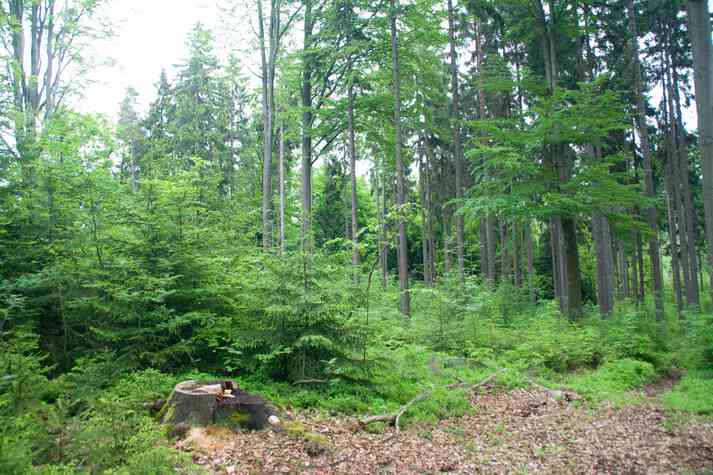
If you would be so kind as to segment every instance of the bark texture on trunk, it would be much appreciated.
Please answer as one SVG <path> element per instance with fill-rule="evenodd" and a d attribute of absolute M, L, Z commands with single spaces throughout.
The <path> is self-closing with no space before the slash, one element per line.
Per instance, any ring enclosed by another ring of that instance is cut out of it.
<path fill-rule="evenodd" d="M 311 47 L 313 30 L 312 7 L 312 0 L 304 0 L 304 28 L 303 45 L 304 49 L 301 93 L 302 109 L 302 157 L 301 161 L 302 175 L 302 217 L 301 236 L 303 252 L 309 252 L 312 248 L 312 124 L 313 120 L 312 107 L 312 57 L 309 51 Z"/>
<path fill-rule="evenodd" d="M 644 191 L 647 197 L 653 198 L 655 194 L 653 176 L 653 161 L 646 116 L 646 106 L 644 98 L 639 56 L 637 18 L 637 13 L 634 7 L 634 0 L 628 0 L 629 20 L 629 28 L 631 37 L 630 52 L 632 58 L 634 91 L 636 106 L 636 113 L 635 118 L 637 130 L 641 143 L 641 151 L 643 158 Z M 647 223 L 650 230 L 648 241 L 648 250 L 652 273 L 653 291 L 657 321 L 663 322 L 664 316 L 664 309 L 663 280 L 658 236 L 659 228 L 657 212 L 655 206 L 649 206 L 644 211 Z"/>
<path fill-rule="evenodd" d="M 711 297 L 713 300 L 713 45 L 711 41 L 711 27 L 708 0 L 688 0 L 687 5 L 689 33 L 692 45 L 694 66 L 694 79 L 699 132 L 699 146 L 702 158 L 703 192 L 706 237 L 708 260 L 708 270 L 711 281 L 710 286 Z"/>
<path fill-rule="evenodd" d="M 455 25 L 453 0 L 447 0 L 448 12 L 448 33 L 450 49 L 450 63 L 452 106 L 450 110 L 451 128 L 454 150 L 455 174 L 455 194 L 458 201 L 457 209 L 460 208 L 460 202 L 462 198 L 463 186 L 464 161 L 460 130 L 460 96 L 458 74 L 458 64 L 455 40 Z M 464 232 L 464 216 L 456 210 L 456 251 L 459 281 L 462 287 L 465 281 Z"/>
<path fill-rule="evenodd" d="M 611 231 L 607 217 L 602 212 L 595 212 L 592 219 L 592 233 L 596 250 L 597 272 L 597 291 L 598 303 L 600 311 L 604 316 L 609 316 L 613 310 L 614 306 L 614 278 L 613 274 L 614 266 L 612 251 Z"/>
<path fill-rule="evenodd" d="M 398 38 L 396 24 L 398 6 L 396 0 L 390 0 L 390 27 L 392 62 L 392 75 L 394 98 L 395 155 L 397 184 L 396 195 L 396 204 L 401 215 L 405 202 L 405 173 L 401 148 L 402 142 L 401 119 L 400 74 L 399 67 Z M 400 311 L 406 316 L 410 318 L 411 313 L 408 268 L 408 247 L 405 220 L 400 216 L 398 226 L 399 230 L 398 243 L 398 263 L 400 292 Z"/>

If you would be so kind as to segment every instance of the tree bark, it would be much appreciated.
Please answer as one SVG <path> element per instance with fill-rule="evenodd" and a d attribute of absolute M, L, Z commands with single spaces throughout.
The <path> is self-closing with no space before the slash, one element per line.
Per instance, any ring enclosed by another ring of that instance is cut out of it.
<path fill-rule="evenodd" d="M 276 37 L 273 31 L 280 26 L 275 24 L 277 18 L 279 22 L 279 13 L 275 15 L 275 0 L 271 0 L 269 31 L 269 46 L 266 46 L 265 29 L 265 22 L 262 5 L 262 0 L 257 0 L 258 18 L 258 33 L 260 46 L 262 77 L 263 142 L 263 179 L 262 214 L 263 228 L 262 243 L 265 251 L 270 251 L 272 247 L 273 222 L 272 217 L 272 156 L 273 138 L 274 70 L 273 57 L 275 55 Z"/>
<path fill-rule="evenodd" d="M 360 264 L 360 257 L 358 243 L 359 230 L 358 215 L 358 200 L 357 187 L 356 164 L 355 138 L 354 121 L 354 94 L 352 80 L 350 77 L 350 83 L 348 87 L 348 105 L 347 109 L 348 129 L 348 146 L 350 167 L 351 189 L 351 229 L 352 251 L 352 264 L 354 267 L 354 282 L 358 283 L 358 268 Z M 351 59 L 349 69 L 351 70 Z"/>
<path fill-rule="evenodd" d="M 312 0 L 304 0 L 304 9 L 303 66 L 301 91 L 302 111 L 302 156 L 301 160 L 302 178 L 302 221 L 301 232 L 302 248 L 305 253 L 310 252 L 312 248 L 312 126 L 313 119 L 312 108 L 312 57 L 309 51 L 311 47 L 313 30 L 312 7 Z"/>
<path fill-rule="evenodd" d="M 708 0 L 688 0 L 687 4 L 688 20 L 688 28 L 692 47 L 694 67 L 694 79 L 696 98 L 696 108 L 698 117 L 699 147 L 701 152 L 703 181 L 702 179 L 706 237 L 708 260 L 708 270 L 711 281 L 709 290 L 713 300 L 713 45 L 711 41 L 711 27 Z"/>
<path fill-rule="evenodd" d="M 534 246 L 533 244 L 531 224 L 528 220 L 525 225 L 525 238 L 527 257 L 527 275 L 530 300 L 533 305 L 537 302 L 537 290 L 535 284 L 534 253 Z"/>
<path fill-rule="evenodd" d="M 611 233 L 608 218 L 601 212 L 599 211 L 594 213 L 592 220 L 592 233 L 596 251 L 597 271 L 597 290 L 598 304 L 600 311 L 603 316 L 609 316 L 614 308 L 613 270 L 614 266 L 612 254 L 612 248 Z"/>
<path fill-rule="evenodd" d="M 284 155 L 285 151 L 284 136 L 284 122 L 281 122 L 280 126 L 279 149 L 279 228 L 280 250 L 280 255 L 284 255 L 286 250 L 285 216 L 285 176 Z"/>
<path fill-rule="evenodd" d="M 634 6 L 634 0 L 628 0 L 629 20 L 629 26 L 631 38 L 630 49 L 632 59 L 634 82 L 634 92 L 636 104 L 636 113 L 635 117 L 638 134 L 641 142 L 641 150 L 643 157 L 644 190 L 647 197 L 653 199 L 655 195 L 653 176 L 653 163 L 646 116 L 646 106 L 643 93 L 639 55 L 638 39 L 637 16 Z M 644 211 L 650 232 L 648 240 L 648 247 L 649 259 L 651 263 L 653 290 L 657 321 L 662 323 L 664 319 L 664 295 L 662 270 L 658 236 L 659 228 L 657 213 L 655 206 L 649 206 Z"/>
<path fill-rule="evenodd" d="M 408 269 L 408 247 L 405 220 L 403 216 L 405 201 L 405 173 L 402 155 L 401 105 L 400 88 L 400 77 L 397 30 L 396 25 L 398 4 L 396 0 L 390 0 L 390 27 L 392 62 L 392 74 L 394 98 L 395 155 L 396 175 L 397 179 L 396 202 L 399 214 L 398 264 L 400 291 L 400 310 L 405 316 L 410 318 L 411 312 Z"/>
<path fill-rule="evenodd" d="M 465 282 L 464 231 L 464 216 L 458 212 L 463 194 L 463 185 L 464 161 L 460 130 L 460 97 L 458 75 L 458 65 L 455 38 L 455 26 L 453 0 L 447 0 L 448 12 L 448 33 L 450 49 L 450 63 L 452 106 L 450 110 L 451 130 L 454 148 L 455 176 L 455 194 L 458 201 L 455 214 L 456 220 L 456 249 L 459 281 L 462 287 Z"/>

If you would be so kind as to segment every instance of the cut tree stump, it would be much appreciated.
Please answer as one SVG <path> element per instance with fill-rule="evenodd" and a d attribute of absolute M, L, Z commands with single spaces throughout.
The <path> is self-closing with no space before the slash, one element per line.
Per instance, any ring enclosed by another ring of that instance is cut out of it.
<path fill-rule="evenodd" d="M 176 385 L 171 395 L 158 416 L 162 423 L 176 426 L 180 425 L 189 426 L 204 426 L 216 423 L 224 423 L 230 426 L 246 427 L 252 430 L 259 430 L 268 425 L 270 417 L 275 414 L 263 397 L 240 390 L 234 381 L 213 381 L 207 382 L 190 380 L 182 382 Z"/>

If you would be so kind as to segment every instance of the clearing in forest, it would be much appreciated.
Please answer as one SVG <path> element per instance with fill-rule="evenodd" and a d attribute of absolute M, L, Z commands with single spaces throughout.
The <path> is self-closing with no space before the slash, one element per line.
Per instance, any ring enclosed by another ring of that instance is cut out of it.
<path fill-rule="evenodd" d="M 630 394 L 638 403 L 619 407 L 605 403 L 594 409 L 578 402 L 554 399 L 542 388 L 516 389 L 505 393 L 490 385 L 471 397 L 474 412 L 461 418 L 444 420 L 434 425 L 412 425 L 396 435 L 392 427 L 381 433 L 370 433 L 360 429 L 357 418 L 329 417 L 313 413 L 294 413 L 283 431 L 245 432 L 236 433 L 222 428 L 193 429 L 186 438 L 177 443 L 177 448 L 192 452 L 195 462 L 218 474 L 257 473 L 392 473 L 396 474 L 421 473 L 713 473 L 713 421 L 706 419 L 664 413 L 659 395 L 669 385 L 659 384 Z"/>

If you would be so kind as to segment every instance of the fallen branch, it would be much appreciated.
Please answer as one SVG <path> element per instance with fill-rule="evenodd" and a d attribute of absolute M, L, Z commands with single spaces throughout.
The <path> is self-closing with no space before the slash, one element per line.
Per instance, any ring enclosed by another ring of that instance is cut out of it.
<path fill-rule="evenodd" d="M 326 380 L 320 379 L 302 379 L 304 380 L 299 380 L 294 382 L 293 385 L 316 384 L 326 384 L 330 381 Z"/>
<path fill-rule="evenodd" d="M 529 383 L 536 388 L 541 390 L 547 394 L 551 399 L 556 400 L 574 401 L 582 398 L 578 394 L 572 391 L 561 390 L 548 388 L 538 383 L 531 378 L 528 378 Z"/>
<path fill-rule="evenodd" d="M 391 413 L 384 414 L 365 417 L 358 422 L 362 427 L 375 422 L 383 422 L 394 423 L 397 435 L 400 431 L 400 418 L 414 405 L 429 398 L 433 394 L 434 390 L 430 389 L 419 394 L 397 410 Z M 499 370 L 477 383 L 470 383 L 460 382 L 452 384 L 446 386 L 447 389 L 463 389 L 467 391 L 471 391 L 488 383 L 494 379 L 500 374 L 507 370 L 504 368 Z"/>

